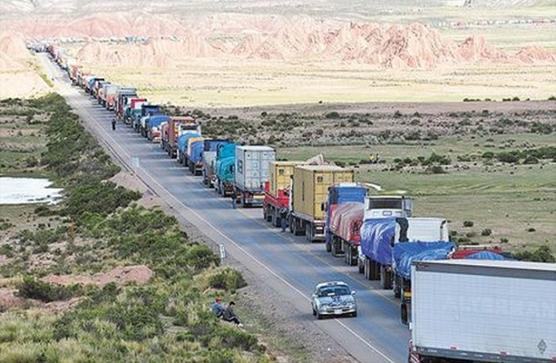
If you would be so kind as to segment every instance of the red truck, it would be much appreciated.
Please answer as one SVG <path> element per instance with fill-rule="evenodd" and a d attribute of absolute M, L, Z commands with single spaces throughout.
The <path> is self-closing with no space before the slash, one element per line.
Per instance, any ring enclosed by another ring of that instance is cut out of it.
<path fill-rule="evenodd" d="M 168 154 L 171 158 L 175 158 L 177 155 L 177 140 L 180 135 L 185 131 L 193 130 L 197 130 L 199 126 L 195 119 L 190 116 L 171 116 L 167 124 L 166 132 L 162 132 L 161 146 Z"/>
<path fill-rule="evenodd" d="M 270 163 L 269 170 L 269 181 L 265 182 L 264 187 L 263 212 L 263 217 L 266 221 L 271 222 L 273 226 L 280 227 L 281 223 L 281 217 L 280 212 L 282 208 L 289 209 L 290 190 L 291 178 L 295 166 L 303 164 L 303 162 L 274 161 Z"/>

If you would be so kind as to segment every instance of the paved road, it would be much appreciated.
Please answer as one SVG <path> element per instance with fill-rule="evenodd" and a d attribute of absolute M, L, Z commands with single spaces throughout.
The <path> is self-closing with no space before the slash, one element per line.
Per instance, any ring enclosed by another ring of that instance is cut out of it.
<path fill-rule="evenodd" d="M 295 237 L 288 233 L 282 233 L 263 222 L 260 209 L 232 209 L 229 199 L 219 198 L 215 192 L 204 187 L 199 178 L 191 176 L 187 170 L 168 158 L 158 145 L 150 143 L 126 126 L 119 124 L 115 132 L 111 130 L 112 113 L 105 110 L 79 90 L 70 86 L 67 77 L 52 64 L 45 55 L 40 55 L 43 65 L 55 82 L 58 91 L 79 114 L 100 141 L 108 145 L 111 151 L 175 210 L 202 231 L 210 238 L 225 246 L 226 251 L 294 305 L 299 313 L 291 319 L 313 319 L 310 306 L 310 295 L 316 283 L 329 280 L 342 280 L 350 284 L 357 292 L 359 314 L 358 318 L 328 319 L 315 322 L 327 335 L 338 343 L 356 359 L 362 362 L 407 362 L 407 344 L 409 337 L 408 329 L 399 323 L 399 312 L 397 302 L 390 292 L 379 289 L 377 285 L 366 280 L 352 267 L 344 266 L 342 259 L 336 259 L 326 253 L 323 244 L 308 244 L 303 237 Z"/>

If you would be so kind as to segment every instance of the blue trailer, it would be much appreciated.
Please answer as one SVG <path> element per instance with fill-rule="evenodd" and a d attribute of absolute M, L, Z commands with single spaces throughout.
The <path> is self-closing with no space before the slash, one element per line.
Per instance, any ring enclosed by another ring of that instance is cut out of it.
<path fill-rule="evenodd" d="M 215 181 L 215 189 L 221 196 L 228 196 L 232 194 L 234 186 L 236 154 L 235 153 L 237 144 L 231 143 L 222 146 L 217 152 L 215 167 L 216 180 Z"/>

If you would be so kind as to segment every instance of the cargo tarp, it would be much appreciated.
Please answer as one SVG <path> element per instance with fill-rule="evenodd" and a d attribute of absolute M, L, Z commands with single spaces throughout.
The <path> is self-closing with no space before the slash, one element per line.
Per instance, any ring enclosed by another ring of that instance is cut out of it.
<path fill-rule="evenodd" d="M 441 260 L 448 259 L 448 255 L 455 249 L 455 244 L 452 242 L 438 241 L 432 241 L 430 242 L 404 242 L 395 244 L 392 251 L 393 259 L 393 267 L 396 274 L 401 276 L 406 279 L 410 279 L 411 275 L 411 265 L 413 261 L 420 261 Z"/>
<path fill-rule="evenodd" d="M 151 129 L 155 127 L 159 127 L 163 122 L 168 122 L 169 118 L 169 116 L 165 115 L 154 115 L 156 116 L 152 116 L 147 119 L 148 124 L 148 128 Z"/>
<path fill-rule="evenodd" d="M 338 205 L 349 202 L 355 202 L 364 203 L 364 199 L 367 193 L 367 189 L 361 186 L 353 186 L 349 187 L 339 186 L 335 186 L 330 189 L 327 200 L 327 209 L 328 209 L 325 222 L 326 226 L 325 230 L 327 235 L 325 236 L 326 242 L 331 243 L 331 236 L 329 232 L 331 232 L 331 228 L 332 220 L 334 217 L 335 212 L 338 207 Z"/>
<path fill-rule="evenodd" d="M 187 150 L 188 140 L 193 137 L 200 137 L 200 136 L 197 132 L 191 131 L 187 131 L 178 137 L 177 143 L 179 152 L 185 154 Z"/>
<path fill-rule="evenodd" d="M 467 259 L 488 260 L 506 260 L 507 258 L 500 254 L 490 251 L 480 251 L 468 255 L 464 258 Z"/>
<path fill-rule="evenodd" d="M 204 145 L 204 140 L 199 140 L 191 143 L 191 146 L 190 155 L 188 155 L 188 159 L 194 163 L 196 163 L 201 162 Z"/>
<path fill-rule="evenodd" d="M 330 210 L 331 214 L 332 214 L 329 228 L 332 233 L 346 241 L 353 243 L 358 244 L 360 240 L 360 229 L 364 216 L 364 202 L 347 202 L 341 204 L 332 206 Z"/>
<path fill-rule="evenodd" d="M 383 265 L 390 265 L 392 260 L 392 244 L 395 238 L 396 224 L 396 218 L 391 217 L 389 218 L 376 218 L 368 219 L 364 221 L 360 231 L 360 243 L 362 253 L 369 258 Z"/>

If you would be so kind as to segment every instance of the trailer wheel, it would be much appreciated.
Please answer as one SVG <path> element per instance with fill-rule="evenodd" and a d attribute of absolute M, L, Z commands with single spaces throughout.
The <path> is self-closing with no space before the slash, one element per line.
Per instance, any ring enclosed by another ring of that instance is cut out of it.
<path fill-rule="evenodd" d="M 365 259 L 363 265 L 364 272 L 365 278 L 365 279 L 370 280 L 371 280 L 370 267 L 370 261 L 367 259 Z"/>
<path fill-rule="evenodd" d="M 360 273 L 364 273 L 364 264 L 362 263 L 361 262 L 359 258 L 357 260 L 358 272 Z"/>
<path fill-rule="evenodd" d="M 392 289 L 392 280 L 391 273 L 387 271 L 385 267 L 381 266 L 380 269 L 380 279 L 381 287 L 384 289 L 389 290 L 387 289 Z"/>
<path fill-rule="evenodd" d="M 313 227 L 312 223 L 309 223 L 305 224 L 305 232 L 306 240 L 309 242 L 313 242 L 314 238 L 313 237 Z"/>
<path fill-rule="evenodd" d="M 350 265 L 351 265 L 351 246 L 350 246 L 346 243 L 342 242 L 343 245 L 344 243 L 344 260 L 345 264 Z"/>
<path fill-rule="evenodd" d="M 326 241 L 325 245 L 326 249 L 326 252 L 330 252 L 332 251 L 332 247 L 330 241 Z"/>
<path fill-rule="evenodd" d="M 342 243 L 338 241 L 337 238 L 333 238 L 332 243 L 332 255 L 335 257 L 340 257 L 341 255 L 341 250 L 340 243 Z"/>

